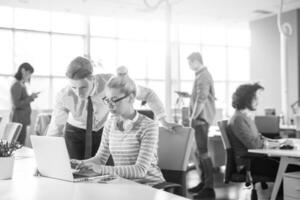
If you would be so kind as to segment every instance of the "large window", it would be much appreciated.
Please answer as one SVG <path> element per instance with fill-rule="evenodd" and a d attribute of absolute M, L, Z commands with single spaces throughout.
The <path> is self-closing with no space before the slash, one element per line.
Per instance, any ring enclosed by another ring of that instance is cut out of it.
<path fill-rule="evenodd" d="M 0 73 L 0 84 L 13 81 L 12 76 L 21 62 L 30 62 L 36 70 L 29 88 L 32 91 L 42 91 L 40 98 L 32 105 L 38 109 L 48 109 L 52 108 L 56 94 L 67 82 L 64 76 L 68 64 L 75 56 L 86 55 L 91 57 L 96 67 L 94 71 L 98 73 L 115 73 L 117 67 L 124 64 L 129 70 L 129 74 L 138 84 L 149 87 L 157 93 L 164 103 L 165 98 L 166 30 L 165 24 L 161 22 L 137 19 L 118 19 L 106 17 L 87 17 L 74 14 L 5 7 L 0 8 L 0 51 L 3 66 Z M 238 85 L 249 80 L 249 51 L 250 37 L 248 28 L 235 28 L 216 26 L 205 27 L 192 25 L 172 24 L 171 39 L 171 73 L 172 89 L 171 93 L 172 107 L 175 107 L 176 97 L 175 90 L 191 92 L 194 78 L 194 73 L 190 70 L 186 57 L 193 52 L 198 51 L 202 53 L 204 62 L 213 76 L 217 99 L 217 107 L 222 108 L 225 114 L 231 113 L 231 94 Z M 7 94 L 0 97 L 0 109 L 7 108 L 10 100 Z M 9 92 L 9 85 L 1 84 L 0 93 L 5 94 Z"/>
<path fill-rule="evenodd" d="M 68 64 L 75 56 L 84 55 L 85 18 L 79 15 L 19 8 L 13 8 L 0 6 L 0 50 L 2 65 L 0 76 L 1 85 L 0 90 L 1 94 L 9 94 L 9 88 L 13 81 L 13 75 L 21 63 L 26 62 L 30 63 L 35 69 L 31 82 L 28 86 L 29 92 L 41 91 L 39 97 L 32 105 L 34 109 L 47 109 L 52 108 L 54 102 L 54 98 L 59 89 L 65 85 L 66 80 L 64 77 L 66 68 Z M 0 109 L 7 109 L 10 104 L 10 95 L 2 95 L 0 98 Z"/>

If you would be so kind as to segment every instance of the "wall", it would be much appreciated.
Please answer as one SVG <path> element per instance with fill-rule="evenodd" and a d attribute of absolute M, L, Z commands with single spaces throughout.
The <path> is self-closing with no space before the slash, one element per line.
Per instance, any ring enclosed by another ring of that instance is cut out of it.
<path fill-rule="evenodd" d="M 263 114 L 265 108 L 275 108 L 277 113 L 280 114 L 281 106 L 280 67 L 280 37 L 277 25 L 277 16 L 273 16 L 250 22 L 251 38 L 250 63 L 251 68 L 250 71 L 250 79 L 253 81 L 258 81 L 265 87 L 265 91 L 262 93 L 259 104 L 258 114 Z M 293 34 L 288 40 L 288 67 L 287 71 L 288 81 L 288 104 L 290 105 L 299 98 L 299 21 L 299 9 L 283 13 L 282 22 L 289 22 L 292 26 L 293 30 Z M 289 114 L 291 114 L 291 109 L 289 106 Z"/>

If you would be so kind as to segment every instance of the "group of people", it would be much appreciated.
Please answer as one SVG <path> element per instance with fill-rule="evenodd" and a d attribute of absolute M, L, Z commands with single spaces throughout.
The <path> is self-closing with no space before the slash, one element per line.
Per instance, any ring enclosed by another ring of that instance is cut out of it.
<path fill-rule="evenodd" d="M 66 76 L 69 80 L 69 84 L 58 93 L 54 107 L 50 124 L 47 132 L 47 136 L 61 136 L 65 138 L 72 165 L 78 169 L 92 171 L 102 174 L 115 174 L 144 184 L 153 185 L 163 182 L 164 178 L 158 166 L 157 150 L 158 146 L 158 122 L 138 113 L 134 108 L 134 101 L 139 100 L 147 102 L 149 106 L 163 126 L 173 129 L 180 125 L 167 121 L 164 107 L 158 96 L 151 89 L 137 85 L 128 75 L 126 67 L 119 67 L 116 76 L 109 74 L 93 74 L 93 68 L 90 60 L 83 57 L 77 57 L 70 62 L 66 71 Z M 197 186 L 190 188 L 189 192 L 194 193 L 194 199 L 209 198 L 215 198 L 215 193 L 213 184 L 213 165 L 207 149 L 209 128 L 215 118 L 215 102 L 216 98 L 212 76 L 203 63 L 202 57 L 199 52 L 194 52 L 187 57 L 190 68 L 196 73 L 190 99 L 190 125 L 195 131 L 195 139 L 197 147 L 196 155 L 201 173 L 201 181 Z M 244 84 L 238 87 L 232 97 L 232 106 L 236 110 L 230 121 L 229 126 L 232 131 L 233 147 L 236 151 L 236 159 L 240 170 L 244 165 L 241 155 L 250 148 L 264 148 L 267 142 L 269 147 L 279 145 L 278 141 L 261 136 L 257 129 L 253 120 L 250 116 L 251 112 L 256 110 L 258 102 L 258 92 L 264 88 L 256 83 L 254 84 Z M 11 121 L 22 123 L 23 127 L 18 140 L 23 145 L 26 137 L 26 128 L 30 123 L 30 103 L 38 97 L 38 93 L 27 94 L 25 83 L 29 82 L 34 69 L 29 63 L 22 63 L 15 76 L 16 80 L 11 87 L 12 110 L 11 115 Z M 255 169 L 274 176 L 279 165 L 276 160 L 268 160 L 268 165 L 276 166 L 272 170 L 263 163 L 255 165 Z"/>

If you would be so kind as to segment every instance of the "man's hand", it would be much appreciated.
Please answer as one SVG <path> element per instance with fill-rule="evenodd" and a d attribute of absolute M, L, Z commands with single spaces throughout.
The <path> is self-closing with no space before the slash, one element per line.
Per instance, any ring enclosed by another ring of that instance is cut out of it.
<path fill-rule="evenodd" d="M 177 129 L 176 128 L 182 127 L 180 124 L 169 122 L 166 121 L 165 117 L 161 119 L 160 120 L 160 121 L 163 127 L 167 128 L 168 129 L 173 131 Z"/>
<path fill-rule="evenodd" d="M 70 160 L 71 166 L 71 168 L 74 169 L 78 169 L 78 167 L 80 167 L 83 163 L 83 161 L 74 159 L 72 159 Z"/>
<path fill-rule="evenodd" d="M 34 172 L 33 176 L 41 176 L 41 174 L 37 168 L 36 168 Z"/>

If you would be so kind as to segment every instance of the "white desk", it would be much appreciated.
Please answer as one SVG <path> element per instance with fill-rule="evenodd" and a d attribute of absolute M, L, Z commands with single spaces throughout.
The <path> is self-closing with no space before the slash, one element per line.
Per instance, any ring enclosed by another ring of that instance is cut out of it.
<path fill-rule="evenodd" d="M 105 184 L 93 183 L 75 183 L 42 177 L 34 177 L 33 174 L 35 167 L 35 161 L 33 157 L 24 157 L 24 153 L 18 152 L 16 155 L 13 178 L 10 180 L 0 180 L 0 200 L 22 200 L 26 199 L 35 200 L 88 200 L 97 200 L 101 199 L 106 200 L 149 200 L 184 200 L 185 198 L 175 195 L 140 184 L 116 183 Z M 26 151 L 30 154 L 30 150 L 27 149 Z M 18 153 L 23 156 L 18 157 Z"/>
<path fill-rule="evenodd" d="M 271 157 L 280 157 L 280 162 L 273 189 L 271 197 L 271 200 L 275 200 L 280 186 L 282 182 L 284 173 L 286 172 L 287 167 L 289 164 L 300 165 L 300 150 L 298 145 L 296 149 L 297 150 L 290 150 L 270 149 L 250 149 L 249 152 L 255 153 L 266 154 Z M 298 139 L 293 139 L 294 144 L 299 144 L 300 140 Z"/>

